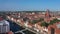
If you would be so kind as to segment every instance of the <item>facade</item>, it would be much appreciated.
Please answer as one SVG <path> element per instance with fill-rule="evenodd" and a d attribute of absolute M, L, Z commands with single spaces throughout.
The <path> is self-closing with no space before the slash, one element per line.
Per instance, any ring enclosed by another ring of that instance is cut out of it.
<path fill-rule="evenodd" d="M 10 30 L 9 22 L 5 21 L 7 20 L 4 20 L 0 21 L 0 33 L 8 33 Z"/>
<path fill-rule="evenodd" d="M 10 27 L 9 22 L 5 20 L 1 17 L 0 18 L 0 34 L 13 34 L 12 30 L 10 33 Z"/>
<path fill-rule="evenodd" d="M 52 25 L 48 26 L 48 34 L 60 34 L 60 22 L 59 22 L 57 23 L 56 23 Z"/>

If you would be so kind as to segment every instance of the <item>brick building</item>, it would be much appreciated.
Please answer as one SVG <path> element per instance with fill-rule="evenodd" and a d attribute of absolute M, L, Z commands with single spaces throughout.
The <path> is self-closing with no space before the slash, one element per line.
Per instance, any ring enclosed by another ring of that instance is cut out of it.
<path fill-rule="evenodd" d="M 54 23 L 56 24 L 50 25 L 48 27 L 48 34 L 60 34 L 60 22 L 58 23 Z"/>

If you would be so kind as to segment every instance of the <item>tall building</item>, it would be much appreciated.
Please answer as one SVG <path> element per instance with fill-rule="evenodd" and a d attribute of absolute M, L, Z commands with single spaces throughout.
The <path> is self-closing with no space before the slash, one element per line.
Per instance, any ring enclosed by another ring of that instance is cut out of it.
<path fill-rule="evenodd" d="M 50 14 L 48 9 L 47 9 L 45 14 L 46 22 L 50 22 Z"/>
<path fill-rule="evenodd" d="M 9 22 L 5 20 L 4 21 L 1 17 L 0 19 L 0 34 L 7 34 L 10 30 Z"/>
<path fill-rule="evenodd" d="M 47 8 L 45 15 L 46 18 L 49 18 L 50 17 L 49 10 Z"/>

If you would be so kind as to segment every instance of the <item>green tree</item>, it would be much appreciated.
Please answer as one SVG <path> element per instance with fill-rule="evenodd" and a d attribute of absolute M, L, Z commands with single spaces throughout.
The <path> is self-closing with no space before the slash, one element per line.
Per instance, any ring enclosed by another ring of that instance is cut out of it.
<path fill-rule="evenodd" d="M 38 21 L 42 22 L 43 21 L 45 20 L 42 18 L 41 17 Z"/>
<path fill-rule="evenodd" d="M 35 24 L 39 21 L 38 20 L 34 20 L 30 23 Z"/>
<path fill-rule="evenodd" d="M 41 25 L 42 26 L 48 27 L 49 24 L 45 22 L 42 22 Z"/>
<path fill-rule="evenodd" d="M 52 20 L 51 20 L 49 24 L 50 24 L 50 25 L 60 21 L 60 20 L 56 19 Z"/>

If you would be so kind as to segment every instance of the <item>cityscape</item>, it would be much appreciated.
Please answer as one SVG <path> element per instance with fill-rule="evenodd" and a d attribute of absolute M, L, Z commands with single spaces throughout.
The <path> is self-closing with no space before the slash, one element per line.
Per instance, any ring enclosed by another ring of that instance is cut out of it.
<path fill-rule="evenodd" d="M 0 34 L 60 34 L 60 0 L 0 0 Z"/>
<path fill-rule="evenodd" d="M 24 11 L 10 12 L 5 13 L 7 12 L 0 12 L 0 23 L 1 21 L 0 26 L 0 33 L 3 34 L 59 34 L 60 32 L 60 12 L 51 12 L 51 11 L 47 9 L 46 11 L 37 11 L 39 12 L 35 11 Z"/>

